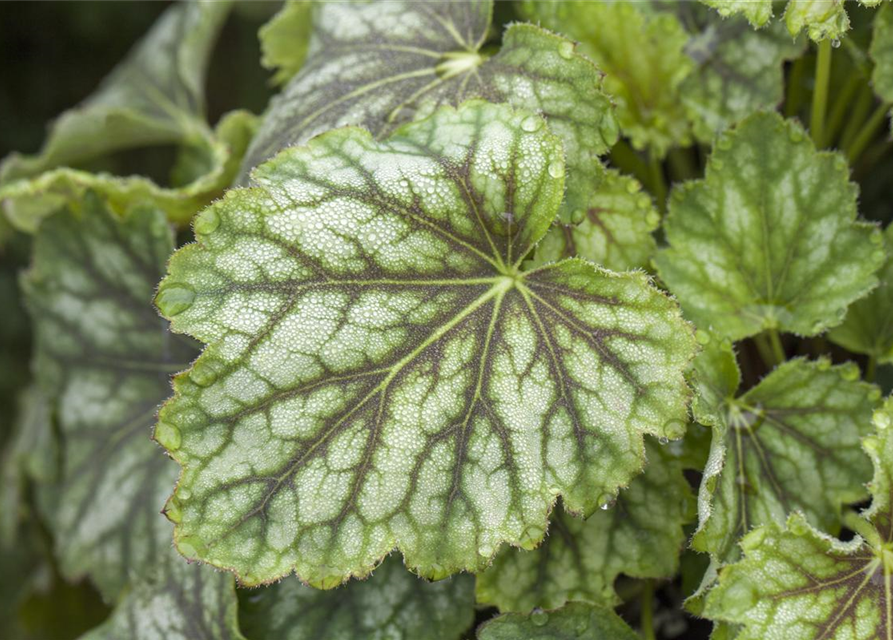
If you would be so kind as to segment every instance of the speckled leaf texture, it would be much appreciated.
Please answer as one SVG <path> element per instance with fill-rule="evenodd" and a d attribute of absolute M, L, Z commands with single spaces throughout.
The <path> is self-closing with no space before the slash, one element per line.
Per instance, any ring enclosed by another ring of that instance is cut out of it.
<path fill-rule="evenodd" d="M 655 258 L 659 274 L 680 301 L 687 316 L 699 326 L 734 340 L 746 338 L 771 327 L 810 337 L 842 322 L 848 304 L 868 293 L 878 282 L 874 274 L 885 261 L 882 233 L 872 224 L 856 220 L 857 185 L 848 181 L 848 167 L 843 157 L 835 152 L 818 152 L 799 124 L 774 113 L 756 113 L 720 136 L 709 160 L 704 180 L 687 182 L 674 187 L 664 228 L 670 245 Z"/>
<path fill-rule="evenodd" d="M 888 103 L 893 103 L 893 6 L 888 2 L 877 10 L 873 25 L 872 40 L 869 52 L 871 57 L 875 64 L 872 71 L 871 82 L 876 94 L 884 101 Z M 890 116 L 893 118 L 893 111 Z"/>
<path fill-rule="evenodd" d="M 175 380 L 175 397 L 162 409 L 155 436 L 184 467 L 167 514 L 177 523 L 175 541 L 181 553 L 233 571 L 247 584 L 266 582 L 294 572 L 314 586 L 334 587 L 352 575 L 364 576 L 395 546 L 403 552 L 409 568 L 429 578 L 486 567 L 502 542 L 531 548 L 542 540 L 551 506 L 560 494 L 569 511 L 590 515 L 604 494 L 613 494 L 643 467 L 643 433 L 673 438 L 682 436 L 688 391 L 681 373 L 694 352 L 694 340 L 675 303 L 651 285 L 644 273 L 615 274 L 575 258 L 527 272 L 518 269 L 559 212 L 565 167 L 560 142 L 537 115 L 475 100 L 404 127 L 383 143 L 357 128 L 338 129 L 283 153 L 254 172 L 254 188 L 235 190 L 196 218 L 197 243 L 176 252 L 155 301 L 177 330 L 209 344 L 193 369 Z"/>
<path fill-rule="evenodd" d="M 654 156 L 661 157 L 673 146 L 690 144 L 691 132 L 679 91 L 680 85 L 693 68 L 693 63 L 684 50 L 688 37 L 675 15 L 668 13 L 655 13 L 641 3 L 627 2 L 547 1 L 521 2 L 520 11 L 525 17 L 580 41 L 580 50 L 593 59 L 606 74 L 605 90 L 617 100 L 617 117 L 623 132 L 636 149 L 649 149 Z"/>
<path fill-rule="evenodd" d="M 784 11 L 784 21 L 791 36 L 796 36 L 805 30 L 810 38 L 815 41 L 827 39 L 839 39 L 849 30 L 850 22 L 844 6 L 844 0 L 789 0 Z M 717 9 L 722 16 L 726 17 L 738 14 L 744 15 L 753 26 L 757 28 L 765 26 L 773 16 L 772 0 L 700 0 L 706 4 Z M 874 2 L 863 0 L 862 4 L 874 4 Z"/>
<path fill-rule="evenodd" d="M 0 203 L 15 227 L 32 233 L 41 219 L 70 201 L 80 199 L 89 188 L 103 193 L 114 209 L 122 211 L 147 201 L 163 209 L 172 221 L 183 223 L 231 184 L 254 128 L 254 115 L 239 110 L 223 117 L 213 131 L 204 116 L 204 80 L 210 54 L 231 6 L 230 1 L 181 3 L 169 8 L 125 60 L 118 65 L 94 93 L 79 106 L 63 114 L 52 126 L 42 152 L 29 157 L 13 153 L 0 166 Z M 124 150 L 156 145 L 176 145 L 179 151 L 170 188 L 140 176 L 120 177 L 80 170 L 86 162 Z"/>
<path fill-rule="evenodd" d="M 861 450 L 861 438 L 868 434 L 872 412 L 881 393 L 875 386 L 859 381 L 859 371 L 854 363 L 832 367 L 828 360 L 811 361 L 796 359 L 783 363 L 743 395 L 736 397 L 739 375 L 730 348 L 710 345 L 695 359 L 695 386 L 699 398 L 693 407 L 696 420 L 713 426 L 714 435 L 699 494 L 699 526 L 691 545 L 722 562 L 734 561 L 739 555 L 737 540 L 756 526 L 771 522 L 783 523 L 791 511 L 802 511 L 814 524 L 829 532 L 839 532 L 841 505 L 865 498 L 864 484 L 871 475 L 870 461 Z"/>
<path fill-rule="evenodd" d="M 647 267 L 657 248 L 652 232 L 659 226 L 660 216 L 651 197 L 641 189 L 641 185 L 636 179 L 621 174 L 615 170 L 608 170 L 603 181 L 592 195 L 582 219 L 556 223 L 537 246 L 535 256 L 538 264 L 570 257 L 581 257 L 616 271 Z"/>
<path fill-rule="evenodd" d="M 516 613 L 505 614 L 483 624 L 479 629 L 477 635 L 478 640 L 639 640 L 639 636 L 618 616 L 611 609 L 586 603 L 570 603 L 564 607 L 553 611 L 538 610 L 528 614 Z"/>
<path fill-rule="evenodd" d="M 880 285 L 866 297 L 853 303 L 849 308 L 843 324 L 831 330 L 828 335 L 829 339 L 851 351 L 868 355 L 876 359 L 879 364 L 893 364 L 893 226 L 888 226 L 884 234 L 888 259 L 878 274 Z"/>
<path fill-rule="evenodd" d="M 736 640 L 876 640 L 893 638 L 891 590 L 893 523 L 891 475 L 893 471 L 893 402 L 888 400 L 885 407 L 877 412 L 874 419 L 878 432 L 863 442 L 875 465 L 875 475 L 869 487 L 873 498 L 871 507 L 860 516 L 854 514 L 848 524 L 860 534 L 850 542 L 841 542 L 814 529 L 798 514 L 791 515 L 785 528 L 776 524 L 754 530 L 742 542 L 746 558 L 720 572 L 719 585 L 708 596 L 705 615 L 710 618 L 741 624 L 743 628 Z"/>
<path fill-rule="evenodd" d="M 397 557 L 389 557 L 364 581 L 354 581 L 335 590 L 321 591 L 301 584 L 299 580 L 292 578 L 248 594 L 240 609 L 241 628 L 251 640 L 389 640 L 393 638 L 436 640 L 459 640 L 472 626 L 474 619 L 474 585 L 472 576 L 462 575 L 432 583 L 419 578 L 407 571 Z"/>
<path fill-rule="evenodd" d="M 558 512 L 553 516 L 548 536 L 536 551 L 506 549 L 498 555 L 489 569 L 477 576 L 476 592 L 479 603 L 496 605 L 501 611 L 530 611 L 536 607 L 547 609 L 560 607 L 569 601 L 585 601 L 609 605 L 621 603 L 612 586 L 619 574 L 640 578 L 670 578 L 678 568 L 678 559 L 685 537 L 683 528 L 693 507 L 688 482 L 683 476 L 681 463 L 665 448 L 652 441 L 646 447 L 648 462 L 644 474 L 634 479 L 628 488 L 620 492 L 616 502 L 607 502 L 585 521 Z"/>
<path fill-rule="evenodd" d="M 272 104 L 243 163 L 243 175 L 287 145 L 301 144 L 320 133 L 341 125 L 362 125 L 380 140 L 402 124 L 430 113 L 435 105 L 455 105 L 475 97 L 498 103 L 505 102 L 546 115 L 553 132 L 563 140 L 568 163 L 567 212 L 587 207 L 588 195 L 599 181 L 603 170 L 597 157 L 617 141 L 618 132 L 609 98 L 600 91 L 602 74 L 590 60 L 576 52 L 574 43 L 531 24 L 518 24 L 507 27 L 499 52 L 490 58 L 483 48 L 491 28 L 492 0 L 456 0 L 443 2 L 321 3 L 313 8 L 313 34 L 304 66 Z"/>

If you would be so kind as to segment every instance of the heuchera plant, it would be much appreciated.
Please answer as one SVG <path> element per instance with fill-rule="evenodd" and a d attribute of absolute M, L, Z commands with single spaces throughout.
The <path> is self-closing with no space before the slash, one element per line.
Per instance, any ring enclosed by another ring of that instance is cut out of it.
<path fill-rule="evenodd" d="M 33 378 L 17 381 L 18 397 L 4 399 L 0 508 L 3 638 L 37 639 L 42 605 L 64 630 L 76 612 L 60 603 L 103 600 L 90 640 L 691 639 L 892 640 L 893 631 L 893 397 L 893 246 L 893 157 L 889 123 L 893 93 L 893 5 L 870 8 L 833 0 L 663 2 L 389 2 L 286 2 L 259 32 L 263 61 L 279 91 L 262 115 L 233 111 L 212 126 L 205 117 L 204 75 L 225 21 L 239 19 L 228 1 L 173 5 L 91 97 L 55 121 L 39 154 L 9 156 L 0 167 L 0 244 L 30 248 L 30 265 L 3 294 L 10 324 L 19 295 L 31 316 Z M 91 160 L 159 144 L 180 149 L 168 183 L 86 170 Z"/>

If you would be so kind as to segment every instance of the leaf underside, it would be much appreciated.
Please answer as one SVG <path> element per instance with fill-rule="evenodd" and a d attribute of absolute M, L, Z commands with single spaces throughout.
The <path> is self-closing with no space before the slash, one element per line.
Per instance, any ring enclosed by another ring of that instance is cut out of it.
<path fill-rule="evenodd" d="M 317 137 L 306 147 L 289 149 L 254 173 L 257 187 L 234 191 L 196 218 L 197 243 L 177 251 L 155 301 L 177 330 L 209 344 L 191 371 L 175 378 L 175 397 L 162 409 L 155 436 L 184 467 L 167 514 L 177 522 L 176 543 L 182 553 L 236 572 L 242 582 L 255 585 L 294 572 L 314 586 L 334 587 L 352 575 L 365 575 L 396 545 L 411 569 L 429 578 L 486 567 L 502 542 L 532 548 L 542 539 L 551 506 L 559 494 L 570 511 L 587 515 L 642 468 L 643 433 L 680 437 L 688 392 L 681 374 L 694 349 L 693 335 L 672 301 L 652 287 L 643 273 L 613 274 L 576 258 L 523 273 L 518 267 L 552 223 L 561 201 L 564 169 L 560 144 L 539 117 L 503 106 L 470 101 L 457 110 L 448 107 L 378 143 L 365 131 L 346 127 Z"/>

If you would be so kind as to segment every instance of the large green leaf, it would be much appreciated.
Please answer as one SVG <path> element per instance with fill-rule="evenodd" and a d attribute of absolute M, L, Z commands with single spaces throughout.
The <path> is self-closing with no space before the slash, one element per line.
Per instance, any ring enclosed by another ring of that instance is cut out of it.
<path fill-rule="evenodd" d="M 784 13 L 784 18 L 789 34 L 796 37 L 805 29 L 812 40 L 819 41 L 827 38 L 839 39 L 849 30 L 850 22 L 844 6 L 844 0 L 789 0 Z M 767 24 L 773 15 L 772 0 L 700 0 L 706 4 L 715 8 L 724 18 L 738 14 L 744 15 L 753 26 L 759 28 Z M 875 3 L 863 0 L 863 4 L 873 4 Z"/>
<path fill-rule="evenodd" d="M 695 347 L 692 333 L 673 301 L 651 286 L 644 273 L 614 274 L 576 258 L 524 273 L 518 268 L 555 218 L 562 197 L 564 168 L 560 143 L 537 115 L 477 101 L 442 109 L 379 143 L 360 128 L 337 129 L 284 153 L 254 172 L 255 188 L 235 190 L 196 218 L 198 242 L 175 253 L 155 300 L 174 328 L 209 344 L 191 371 L 175 379 L 175 397 L 162 409 L 156 437 L 184 467 L 169 513 L 177 524 L 175 542 L 183 554 L 235 571 L 246 584 L 265 582 L 295 571 L 314 586 L 333 587 L 352 575 L 365 575 L 395 546 L 403 551 L 408 567 L 429 578 L 486 567 L 503 541 L 531 548 L 542 539 L 551 505 L 561 494 L 569 511 L 588 514 L 642 468 L 644 433 L 679 438 L 688 395 L 682 373 Z"/>
<path fill-rule="evenodd" d="M 679 460 L 664 449 L 652 443 L 646 447 L 649 461 L 644 474 L 633 480 L 628 489 L 621 492 L 615 503 L 607 502 L 585 521 L 558 513 L 553 516 L 550 534 L 536 551 L 506 549 L 496 557 L 492 566 L 477 577 L 476 591 L 478 602 L 496 605 L 501 611 L 530 611 L 536 607 L 557 608 L 572 600 L 615 605 L 620 601 L 612 586 L 620 573 L 639 578 L 670 578 L 678 568 L 680 551 L 685 537 L 683 528 L 692 509 L 691 494 Z"/>
<path fill-rule="evenodd" d="M 126 593 L 109 618 L 100 626 L 81 636 L 80 640 L 245 640 L 237 623 L 237 601 L 232 577 L 201 566 L 188 566 L 173 550 L 165 549 L 156 560 L 155 567 L 138 581 Z"/>
<path fill-rule="evenodd" d="M 654 155 L 661 157 L 673 146 L 689 144 L 691 133 L 680 90 L 681 84 L 693 69 L 693 62 L 684 52 L 688 36 L 676 16 L 671 13 L 656 13 L 640 3 L 528 0 L 521 4 L 523 15 L 548 27 L 579 40 L 581 51 L 592 58 L 606 74 L 605 90 L 617 100 L 617 116 L 621 129 L 637 149 L 649 148 Z"/>
<path fill-rule="evenodd" d="M 362 125 L 380 140 L 401 124 L 428 113 L 438 104 L 456 105 L 469 98 L 481 98 L 543 113 L 564 144 L 569 172 L 567 210 L 585 209 L 589 194 L 600 179 L 602 169 L 598 159 L 617 139 L 617 127 L 608 98 L 600 90 L 602 75 L 589 59 L 577 53 L 572 42 L 532 25 L 511 25 L 505 32 L 500 51 L 490 58 L 483 47 L 490 27 L 492 0 L 455 0 L 451 2 L 323 3 L 313 9 L 313 34 L 307 59 L 300 72 L 273 102 L 243 163 L 243 174 L 286 146 L 304 143 L 316 134 L 347 124 Z"/>
<path fill-rule="evenodd" d="M 688 317 L 698 325 L 735 340 L 772 328 L 812 336 L 842 321 L 848 304 L 868 293 L 877 283 L 875 273 L 885 260 L 881 232 L 874 225 L 856 221 L 857 186 L 848 180 L 848 167 L 841 154 L 818 151 L 798 123 L 784 120 L 776 113 L 756 113 L 721 135 L 707 164 L 705 179 L 676 185 L 672 193 L 665 229 L 670 246 L 655 258 L 659 274 L 679 299 Z"/>
<path fill-rule="evenodd" d="M 893 638 L 893 617 L 891 613 L 891 574 L 893 570 L 893 513 L 891 509 L 893 464 L 893 439 L 890 426 L 893 422 L 893 402 L 889 401 L 874 417 L 879 434 L 866 439 L 865 446 L 875 465 L 875 474 L 870 486 L 873 499 L 871 507 L 859 517 L 854 514 L 847 524 L 862 534 L 846 544 L 815 530 L 800 514 L 792 514 L 784 528 L 776 523 L 754 530 L 742 542 L 746 558 L 720 572 L 719 585 L 709 594 L 705 610 L 706 617 L 741 624 L 743 628 L 736 640 L 759 640 L 778 637 L 788 640 L 872 640 Z"/>
<path fill-rule="evenodd" d="M 474 595 L 473 578 L 463 575 L 432 583 L 420 579 L 406 570 L 398 558 L 392 557 L 385 560 L 372 577 L 365 581 L 356 581 L 335 590 L 321 591 L 304 585 L 294 578 L 248 593 L 241 608 L 241 626 L 251 640 L 386 640 L 392 638 L 423 638 L 427 640 L 458 640 L 472 625 L 474 618 Z"/>
<path fill-rule="evenodd" d="M 660 223 L 660 216 L 651 197 L 642 191 L 640 183 L 632 177 L 622 175 L 614 170 L 609 170 L 597 190 L 593 192 L 581 220 L 561 221 L 555 224 L 536 249 L 536 262 L 540 263 L 559 260 L 563 258 L 579 256 L 616 271 L 647 267 L 657 248 L 652 233 Z"/>
<path fill-rule="evenodd" d="M 893 363 L 893 226 L 889 226 L 884 234 L 888 257 L 886 263 L 879 273 L 880 285 L 865 298 L 857 301 L 850 306 L 843 324 L 831 330 L 828 338 L 853 352 L 866 354 L 876 359 L 878 363 L 886 364 Z"/>
<path fill-rule="evenodd" d="M 858 380 L 859 372 L 854 363 L 832 367 L 828 360 L 812 362 L 796 358 L 781 365 L 743 395 L 735 397 L 739 376 L 730 347 L 709 345 L 695 361 L 695 382 L 698 398 L 693 407 L 696 419 L 713 426 L 714 436 L 699 495 L 700 525 L 691 542 L 695 549 L 709 553 L 722 563 L 738 558 L 737 540 L 755 526 L 771 522 L 781 523 L 794 509 L 802 512 L 821 529 L 835 533 L 839 530 L 841 505 L 864 498 L 864 484 L 870 476 L 870 462 L 861 449 L 861 437 L 866 435 L 873 409 L 881 391 Z"/>
<path fill-rule="evenodd" d="M 570 603 L 563 608 L 551 611 L 537 610 L 529 614 L 513 613 L 500 616 L 486 623 L 478 629 L 477 640 L 639 640 L 639 636 L 618 616 L 611 609 L 586 603 Z"/>

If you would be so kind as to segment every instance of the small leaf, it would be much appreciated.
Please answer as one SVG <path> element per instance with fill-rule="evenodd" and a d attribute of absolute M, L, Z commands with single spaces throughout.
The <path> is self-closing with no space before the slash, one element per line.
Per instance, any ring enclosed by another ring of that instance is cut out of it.
<path fill-rule="evenodd" d="M 385 560 L 368 580 L 353 582 L 336 590 L 320 591 L 304 585 L 296 579 L 287 579 L 279 583 L 248 592 L 240 611 L 241 627 L 252 640 L 348 640 L 398 638 L 423 638 L 427 640 L 458 640 L 472 626 L 474 618 L 474 599 L 473 578 L 463 575 L 432 583 L 420 579 L 407 571 L 395 556 Z"/>
<path fill-rule="evenodd" d="M 860 438 L 865 436 L 879 391 L 874 386 L 858 381 L 858 370 L 853 363 L 832 367 L 826 359 L 813 362 L 797 359 L 782 364 L 746 393 L 735 398 L 730 372 L 734 366 L 734 357 L 730 349 L 709 347 L 695 360 L 697 400 L 693 410 L 697 419 L 713 423 L 714 437 L 699 494 L 700 523 L 691 545 L 699 551 L 708 552 L 722 563 L 738 558 L 737 540 L 753 527 L 770 522 L 782 523 L 790 512 L 798 510 L 823 530 L 835 533 L 839 530 L 841 505 L 864 498 L 863 486 L 870 474 L 869 461 L 861 451 Z"/>
<path fill-rule="evenodd" d="M 739 14 L 743 15 L 750 23 L 753 26 L 759 28 L 764 26 L 771 19 L 773 14 L 772 5 L 772 0 L 700 0 L 706 5 L 712 7 L 717 10 L 720 15 L 725 18 Z"/>
<path fill-rule="evenodd" d="M 622 175 L 614 170 L 608 170 L 603 181 L 590 197 L 589 205 L 580 221 L 567 223 L 557 222 L 536 248 L 536 264 L 559 260 L 563 258 L 579 256 L 616 271 L 647 267 L 657 248 L 652 234 L 660 221 L 660 216 L 650 196 L 641 190 L 641 185 L 633 178 Z"/>
<path fill-rule="evenodd" d="M 708 596 L 704 615 L 710 618 L 743 625 L 737 640 L 753 640 L 775 637 L 797 640 L 871 640 L 890 637 L 891 547 L 893 543 L 893 512 L 891 506 L 893 463 L 893 438 L 889 426 L 893 421 L 893 402 L 889 401 L 874 420 L 879 428 L 877 435 L 866 439 L 865 446 L 875 465 L 875 474 L 870 486 L 873 501 L 870 509 L 846 522 L 861 535 L 845 543 L 817 531 L 799 514 L 790 515 L 785 528 L 775 523 L 754 530 L 741 542 L 745 555 L 743 560 L 721 571 L 719 584 Z"/>
<path fill-rule="evenodd" d="M 848 304 L 865 295 L 878 284 L 875 274 L 885 258 L 876 226 L 856 220 L 856 185 L 848 181 L 848 168 L 842 156 L 829 152 L 818 152 L 799 124 L 772 113 L 757 113 L 719 137 L 702 180 L 684 183 L 673 188 L 665 228 L 670 247 L 660 252 L 656 259 L 657 270 L 672 292 L 677 295 L 688 317 L 701 327 L 737 341 L 771 327 L 807 336 L 815 335 L 842 321 Z"/>
<path fill-rule="evenodd" d="M 805 29 L 812 40 L 839 39 L 849 30 L 850 23 L 842 0 L 789 0 L 784 13 L 785 22 L 790 35 L 796 37 Z M 773 16 L 772 0 L 700 0 L 705 4 L 714 8 L 724 17 L 740 14 L 745 16 L 752 25 L 757 28 L 765 26 Z"/>
<path fill-rule="evenodd" d="M 280 95 L 275 98 L 243 162 L 243 183 L 248 171 L 287 146 L 302 144 L 317 134 L 342 125 L 362 125 L 380 140 L 404 123 L 429 114 L 437 105 L 457 105 L 470 98 L 481 98 L 541 113 L 564 144 L 568 165 L 567 210 L 584 209 L 590 192 L 599 181 L 603 170 L 598 159 L 617 139 L 617 128 L 609 98 L 600 91 L 602 75 L 590 60 L 576 52 L 573 43 L 533 25 L 515 24 L 507 28 L 499 52 L 491 58 L 483 47 L 490 28 L 492 0 L 450 2 L 322 3 L 313 9 L 313 32 L 307 62 Z M 526 126 L 539 126 L 535 117 Z"/>
<path fill-rule="evenodd" d="M 610 608 L 584 603 L 570 603 L 562 608 L 550 611 L 536 610 L 528 614 L 512 613 L 499 616 L 483 624 L 479 629 L 477 635 L 478 640 L 640 640 L 638 635 L 618 616 Z"/>
<path fill-rule="evenodd" d="M 177 469 L 149 440 L 158 405 L 170 392 L 169 374 L 186 368 L 197 352 L 190 341 L 170 335 L 150 305 L 155 284 L 173 247 L 171 233 L 159 211 L 140 210 L 120 220 L 110 213 L 95 194 L 88 193 L 79 216 L 65 210 L 43 222 L 35 240 L 33 265 L 22 281 L 36 331 L 36 376 L 56 411 L 64 447 L 63 474 L 58 483 L 58 506 L 49 523 L 56 535 L 56 551 L 64 575 L 73 581 L 88 574 L 109 601 L 114 599 L 133 576 L 141 575 L 155 564 L 159 553 L 169 546 L 170 526 L 159 514 Z"/>
<path fill-rule="evenodd" d="M 605 498 L 601 509 L 584 521 L 558 512 L 553 516 L 550 534 L 539 548 L 533 551 L 507 549 L 497 556 L 490 568 L 477 576 L 476 592 L 479 603 L 496 605 L 501 611 L 530 611 L 536 607 L 557 608 L 572 600 L 617 605 L 620 601 L 612 586 L 620 573 L 637 578 L 669 578 L 676 572 L 684 537 L 683 525 L 688 521 L 691 494 L 680 464 L 673 456 L 652 442 L 646 446 L 648 461 L 644 474 L 634 479 L 628 489 L 621 491 L 615 502 L 613 496 Z"/>
<path fill-rule="evenodd" d="M 237 619 L 237 601 L 232 577 L 201 566 L 189 566 L 172 550 L 164 549 L 153 571 L 135 584 L 123 597 L 109 618 L 101 625 L 82 636 L 79 640 L 233 640 L 246 640 L 239 630 Z"/>
<path fill-rule="evenodd" d="M 893 226 L 888 226 L 884 235 L 888 258 L 885 264 L 879 273 L 880 286 L 863 299 L 857 301 L 850 306 L 843 324 L 831 330 L 828 335 L 829 339 L 851 351 L 868 355 L 877 359 L 880 364 L 893 364 Z"/>
<path fill-rule="evenodd" d="M 571 512 L 592 514 L 601 494 L 614 492 L 642 468 L 642 433 L 680 438 L 688 400 L 683 371 L 694 350 L 694 336 L 673 302 L 639 273 L 615 274 L 575 258 L 527 272 L 518 269 L 554 220 L 562 198 L 564 169 L 560 142 L 545 126 L 524 126 L 534 115 L 477 101 L 440 110 L 379 143 L 360 128 L 340 128 L 287 151 L 254 172 L 256 187 L 235 191 L 197 217 L 199 242 L 175 253 L 156 300 L 176 331 L 188 333 L 209 344 L 191 371 L 175 378 L 175 397 L 161 410 L 160 421 L 176 430 L 178 439 L 165 445 L 184 468 L 173 500 L 179 513 L 176 544 L 199 559 L 235 571 L 246 584 L 266 582 L 294 571 L 313 586 L 334 587 L 352 575 L 364 576 L 395 546 L 402 550 L 409 568 L 429 578 L 485 568 L 503 541 L 530 548 L 542 540 L 549 510 L 559 494 Z"/>
<path fill-rule="evenodd" d="M 580 50 L 592 58 L 606 74 L 605 90 L 617 100 L 617 115 L 621 130 L 637 149 L 649 149 L 654 156 L 663 157 L 671 146 L 685 146 L 691 142 L 690 126 L 681 99 L 680 86 L 694 66 L 684 50 L 688 37 L 677 17 L 670 13 L 652 12 L 641 3 L 529 0 L 521 4 L 522 15 L 580 41 Z"/>
<path fill-rule="evenodd" d="M 265 68 L 275 70 L 272 82 L 277 85 L 286 84 L 301 68 L 306 58 L 311 37 L 313 22 L 312 18 L 313 4 L 310 0 L 287 0 L 277 14 L 261 28 L 258 34 L 262 51 L 262 64 Z"/>

